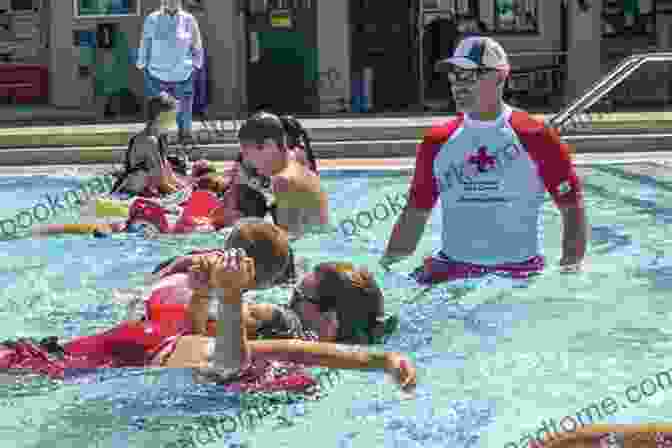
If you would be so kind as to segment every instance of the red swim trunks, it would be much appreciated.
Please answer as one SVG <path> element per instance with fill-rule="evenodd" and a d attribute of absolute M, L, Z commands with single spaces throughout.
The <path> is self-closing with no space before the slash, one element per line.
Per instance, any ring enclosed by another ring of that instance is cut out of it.
<path fill-rule="evenodd" d="M 517 263 L 509 263 L 494 265 L 480 265 L 457 261 L 439 252 L 437 255 L 425 258 L 423 266 L 417 268 L 411 275 L 418 282 L 424 284 L 433 284 L 461 279 L 482 277 L 488 274 L 495 274 L 520 279 L 524 279 L 541 272 L 544 267 L 545 261 L 543 256 L 535 256 L 523 262 Z"/>

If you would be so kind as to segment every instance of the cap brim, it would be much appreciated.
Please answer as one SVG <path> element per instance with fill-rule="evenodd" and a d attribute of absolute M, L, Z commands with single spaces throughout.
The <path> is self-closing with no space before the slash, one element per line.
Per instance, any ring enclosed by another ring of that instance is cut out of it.
<path fill-rule="evenodd" d="M 453 57 L 444 59 L 437 62 L 435 68 L 438 72 L 445 71 L 449 71 L 455 66 L 466 69 L 474 69 L 479 68 L 479 65 L 467 58 L 461 57 Z"/>

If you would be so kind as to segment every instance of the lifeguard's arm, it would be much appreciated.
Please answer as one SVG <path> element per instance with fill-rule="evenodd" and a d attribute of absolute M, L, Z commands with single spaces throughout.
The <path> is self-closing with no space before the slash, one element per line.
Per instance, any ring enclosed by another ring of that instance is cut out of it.
<path fill-rule="evenodd" d="M 392 258 L 401 258 L 409 256 L 413 254 L 424 232 L 427 223 L 431 215 L 431 210 L 419 209 L 407 205 L 402 211 L 394 226 L 386 249 L 385 256 Z"/>
<path fill-rule="evenodd" d="M 368 369 L 383 370 L 395 373 L 402 388 L 409 389 L 416 385 L 416 371 L 408 359 L 397 353 L 390 352 L 382 353 L 372 353 L 357 348 L 331 343 L 307 341 L 288 339 L 279 339 L 277 340 L 257 340 L 248 342 L 253 358 L 257 359 L 261 358 L 292 362 L 306 365 L 340 369 Z"/>
<path fill-rule="evenodd" d="M 407 202 L 395 224 L 383 258 L 389 258 L 392 262 L 413 254 L 423 234 L 433 208 L 437 201 L 439 193 L 438 186 L 433 173 L 433 165 L 435 156 L 440 146 L 428 135 L 418 147 L 416 157 L 415 169 L 409 190 Z"/>
<path fill-rule="evenodd" d="M 582 184 L 577 174 L 572 160 L 570 147 L 561 141 L 559 134 L 554 129 L 544 127 L 542 132 L 526 137 L 529 141 L 527 144 L 528 152 L 536 162 L 539 170 L 539 174 L 546 188 L 562 216 L 563 225 L 562 246 L 562 257 L 559 265 L 566 266 L 579 265 L 585 257 L 588 234 L 588 229 Z"/>
<path fill-rule="evenodd" d="M 585 209 L 582 198 L 580 204 L 560 207 L 560 211 L 562 215 L 563 226 L 562 249 L 562 257 L 560 263 L 563 266 L 570 266 L 580 264 L 585 256 L 587 241 L 588 229 Z"/>

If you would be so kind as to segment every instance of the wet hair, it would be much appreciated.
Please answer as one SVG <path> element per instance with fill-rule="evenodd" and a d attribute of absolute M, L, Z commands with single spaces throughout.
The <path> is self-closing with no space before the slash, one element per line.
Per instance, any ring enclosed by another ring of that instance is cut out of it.
<path fill-rule="evenodd" d="M 308 132 L 294 116 L 288 115 L 278 116 L 274 114 L 263 111 L 259 111 L 251 116 L 241 127 L 238 133 L 238 137 L 240 141 L 253 141 L 258 143 L 262 143 L 267 139 L 272 139 L 283 151 L 288 148 L 301 147 L 304 149 L 311 170 L 317 173 L 317 166 Z"/>
<path fill-rule="evenodd" d="M 287 233 L 281 228 L 260 218 L 241 218 L 229 235 L 223 249 L 244 249 L 249 257 L 254 258 L 256 278 L 258 288 L 270 287 L 277 284 L 287 283 L 294 284 L 296 280 L 295 264 Z M 157 274 L 176 260 L 180 256 L 175 256 L 162 262 L 155 267 L 152 274 Z M 188 255 L 202 254 L 209 251 L 198 250 L 189 252 Z"/>
<path fill-rule="evenodd" d="M 340 268 L 338 264 L 324 263 L 317 266 L 316 270 L 320 272 L 320 280 L 317 290 L 317 298 L 322 312 L 335 310 L 338 318 L 339 324 L 337 341 L 346 343 L 365 344 L 374 343 L 377 338 L 376 333 L 381 337 L 386 323 L 386 317 L 384 313 L 384 296 L 381 289 L 370 272 L 363 268 Z"/>
<path fill-rule="evenodd" d="M 288 233 L 281 228 L 260 218 L 253 217 L 240 219 L 227 239 L 226 248 L 240 248 L 245 250 L 248 256 L 254 259 L 255 265 L 257 288 L 264 288 L 271 287 L 280 280 L 287 271 L 289 265 L 294 263 L 289 246 Z"/>
<path fill-rule="evenodd" d="M 295 117 L 287 115 L 280 117 L 271 113 L 259 111 L 246 120 L 239 130 L 238 137 L 240 141 L 253 141 L 261 144 L 267 139 L 272 139 L 283 151 L 288 148 L 299 147 L 303 148 L 311 170 L 317 174 L 317 164 L 312 150 L 309 134 Z M 264 217 L 270 212 L 276 222 L 275 210 L 268 205 L 263 195 L 256 190 L 242 183 L 239 187 L 238 199 L 239 209 L 243 216 Z M 236 160 L 242 166 L 242 153 L 238 153 Z M 254 171 L 253 176 L 263 177 Z"/>
<path fill-rule="evenodd" d="M 310 169 L 317 174 L 317 165 L 312 148 L 310 137 L 307 131 L 295 117 L 290 115 L 284 115 L 279 118 L 282 123 L 286 133 L 289 147 L 302 147 L 306 154 Z"/>
<path fill-rule="evenodd" d="M 282 123 L 279 117 L 267 112 L 261 111 L 254 114 L 243 123 L 238 132 L 238 139 L 241 141 L 253 141 L 261 144 L 267 139 L 271 139 L 283 149 L 286 145 L 285 136 L 286 132 Z"/>
<path fill-rule="evenodd" d="M 158 118 L 161 113 L 176 110 L 177 106 L 177 100 L 172 96 L 164 92 L 163 91 L 160 95 L 151 97 L 147 100 L 146 111 L 146 118 L 148 123 L 154 123 Z"/>

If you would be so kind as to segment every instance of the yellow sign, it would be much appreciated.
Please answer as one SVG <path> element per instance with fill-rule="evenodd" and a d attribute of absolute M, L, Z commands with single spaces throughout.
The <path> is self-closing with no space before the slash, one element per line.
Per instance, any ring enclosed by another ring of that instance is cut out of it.
<path fill-rule="evenodd" d="M 292 28 L 292 19 L 291 15 L 289 11 L 276 11 L 271 13 L 271 26 L 281 28 Z"/>

